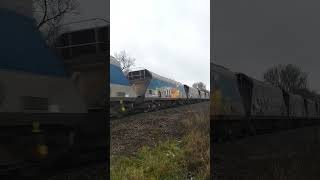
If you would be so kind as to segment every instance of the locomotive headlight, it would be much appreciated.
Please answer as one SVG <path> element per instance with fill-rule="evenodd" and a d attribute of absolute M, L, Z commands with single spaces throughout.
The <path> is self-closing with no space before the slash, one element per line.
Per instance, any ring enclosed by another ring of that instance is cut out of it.
<path fill-rule="evenodd" d="M 121 112 L 125 112 L 126 110 L 125 106 L 122 99 L 121 101 L 120 99 L 120 110 Z"/>

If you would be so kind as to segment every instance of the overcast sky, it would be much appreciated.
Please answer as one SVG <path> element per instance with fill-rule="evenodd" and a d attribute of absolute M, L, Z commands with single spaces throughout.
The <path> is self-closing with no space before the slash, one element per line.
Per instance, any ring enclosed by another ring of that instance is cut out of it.
<path fill-rule="evenodd" d="M 77 13 L 74 15 L 68 15 L 64 20 L 64 24 L 68 24 L 70 25 L 63 26 L 68 30 L 74 30 L 86 28 L 93 26 L 99 26 L 108 24 L 104 21 L 105 20 L 109 22 L 109 7 L 110 3 L 108 2 L 111 0 L 77 0 L 79 5 L 77 9 Z M 70 23 L 77 22 L 85 20 L 93 19 L 95 18 L 99 18 L 104 20 L 102 20 L 97 20 L 91 21 L 72 24 L 69 24 Z"/>
<path fill-rule="evenodd" d="M 210 85 L 210 0 L 138 0 L 111 0 L 110 3 L 110 21 L 111 55 L 122 50 L 126 50 L 128 54 L 136 59 L 136 67 L 143 67 L 158 74 L 192 86 L 194 82 L 200 81 L 204 82 L 209 89 Z"/>
<path fill-rule="evenodd" d="M 310 88 L 320 92 L 320 19 L 320 2 L 313 0 L 241 0 L 215 0 L 212 10 L 213 16 L 213 23 L 212 46 L 214 61 L 218 64 L 223 65 L 234 71 L 238 71 L 243 72 L 258 79 L 262 79 L 262 72 L 268 68 L 276 64 L 295 64 L 301 66 L 303 70 L 309 73 L 310 83 Z"/>

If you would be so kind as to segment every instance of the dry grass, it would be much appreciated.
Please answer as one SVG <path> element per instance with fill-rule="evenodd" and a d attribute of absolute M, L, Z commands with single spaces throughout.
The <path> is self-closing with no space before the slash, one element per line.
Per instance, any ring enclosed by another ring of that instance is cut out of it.
<path fill-rule="evenodd" d="M 320 146 L 316 147 L 316 146 L 310 151 L 301 151 L 291 157 L 284 157 L 280 158 L 268 159 L 258 162 L 252 162 L 257 166 L 252 166 L 252 175 L 249 175 L 247 179 L 253 179 L 266 180 L 270 179 L 285 180 L 301 180 L 305 179 L 312 180 L 320 179 L 320 173 L 319 168 L 320 160 L 319 149 L 320 151 Z"/>
<path fill-rule="evenodd" d="M 186 134 L 183 139 L 184 144 L 185 158 L 187 169 L 197 179 L 209 179 L 210 175 L 210 122 L 209 109 L 201 109 L 203 110 L 197 113 L 193 112 L 189 112 L 188 114 L 189 119 L 186 119 L 184 122 L 185 127 L 188 132 Z"/>
<path fill-rule="evenodd" d="M 210 127 L 209 106 L 201 106 L 195 109 L 190 109 L 185 112 L 185 118 L 182 123 L 184 128 L 185 134 L 182 139 L 174 139 L 164 142 L 159 142 L 157 146 L 152 148 L 148 147 L 144 147 L 138 151 L 139 152 L 132 156 L 113 156 L 111 159 L 111 179 L 119 180 L 122 179 L 134 180 L 139 179 L 139 180 L 150 179 L 187 179 L 191 177 L 194 179 L 209 179 L 210 175 Z"/>

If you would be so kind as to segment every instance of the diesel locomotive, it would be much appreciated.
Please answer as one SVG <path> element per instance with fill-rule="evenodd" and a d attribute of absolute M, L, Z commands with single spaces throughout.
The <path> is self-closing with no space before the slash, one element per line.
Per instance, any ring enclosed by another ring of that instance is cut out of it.
<path fill-rule="evenodd" d="M 68 159 L 70 164 L 73 154 L 78 160 L 81 152 L 93 152 L 97 155 L 96 151 L 90 151 L 99 146 L 105 152 L 101 155 L 101 159 L 105 158 L 106 145 L 105 141 L 106 133 L 104 114 L 89 114 L 87 106 L 77 87 L 65 70 L 63 63 L 47 46 L 40 33 L 36 27 L 33 19 L 8 9 L 0 9 L 0 19 L 3 25 L 0 30 L 1 43 L 0 47 L 1 51 L 0 56 L 0 131 L 0 174 L 17 170 L 32 174 L 28 167 L 36 169 L 35 165 L 46 164 L 45 168 L 59 164 L 60 167 L 69 163 L 58 163 L 61 160 Z"/>
<path fill-rule="evenodd" d="M 214 132 L 216 137 L 245 136 L 243 135 L 254 134 L 260 132 L 268 132 L 281 129 L 287 129 L 315 124 L 320 116 L 319 102 L 317 100 L 308 98 L 303 96 L 291 93 L 267 83 L 252 78 L 242 73 L 235 73 L 224 67 L 216 64 L 211 63 L 211 113 L 210 111 Z"/>

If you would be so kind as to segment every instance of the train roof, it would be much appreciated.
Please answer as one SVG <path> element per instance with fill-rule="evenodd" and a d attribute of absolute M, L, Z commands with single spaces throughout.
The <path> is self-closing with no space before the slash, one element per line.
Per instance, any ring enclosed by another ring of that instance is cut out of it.
<path fill-rule="evenodd" d="M 221 65 L 216 64 L 211 62 L 210 65 L 210 67 L 221 69 L 225 70 L 230 71 L 229 69 Z"/>
<path fill-rule="evenodd" d="M 243 73 L 237 72 L 234 74 L 244 76 L 250 79 L 252 82 L 261 86 L 272 88 L 273 88 L 282 89 L 278 87 L 271 84 L 272 83 L 261 81 L 262 80 L 258 80 Z"/>
<path fill-rule="evenodd" d="M 212 63 L 211 64 L 210 71 L 213 72 L 217 72 L 215 73 L 221 74 L 228 77 L 232 77 L 235 78 L 235 73 L 227 68 L 226 68 L 223 66 Z"/>
<path fill-rule="evenodd" d="M 152 75 L 153 78 L 157 79 L 167 82 L 174 84 L 181 85 L 183 84 L 179 82 L 172 79 L 167 78 L 159 75 L 148 70 Z"/>
<path fill-rule="evenodd" d="M 67 76 L 64 66 L 63 61 L 57 58 L 53 52 L 47 46 L 40 33 L 36 27 L 34 20 L 25 16 L 20 15 L 12 11 L 4 9 L 0 9 L 0 21 L 3 25 L 0 29 L 1 48 L 0 59 L 0 69 L 7 71 L 19 71 L 36 74 L 55 76 Z"/>
<path fill-rule="evenodd" d="M 158 79 L 159 80 L 173 84 L 179 85 L 183 85 L 183 84 L 177 81 L 164 77 L 153 72 L 149 70 L 144 68 L 140 68 L 140 70 L 132 71 L 128 72 L 131 73 L 133 73 L 139 71 L 144 71 L 148 72 L 150 78 Z"/>
<path fill-rule="evenodd" d="M 73 28 L 69 27 L 65 29 L 61 30 L 64 31 L 58 36 L 64 36 L 62 35 L 70 34 L 83 31 L 92 30 L 106 28 L 110 27 L 109 26 L 109 24 L 92 25 L 91 24 L 89 25 L 84 25 L 82 28 L 81 26 L 77 28 Z M 65 25 L 65 26 L 77 23 L 78 22 L 71 23 L 73 22 L 66 24 Z"/>

